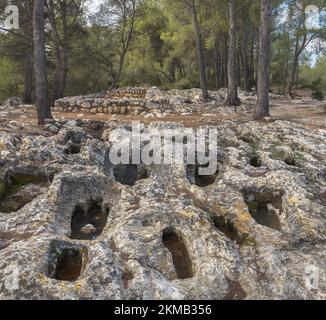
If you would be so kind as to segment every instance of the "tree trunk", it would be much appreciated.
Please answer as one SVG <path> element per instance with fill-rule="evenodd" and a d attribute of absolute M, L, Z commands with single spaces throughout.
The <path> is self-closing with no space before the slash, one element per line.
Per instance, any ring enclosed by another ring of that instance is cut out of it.
<path fill-rule="evenodd" d="M 220 61 L 220 70 L 219 79 L 220 87 L 225 87 L 225 85 L 224 78 L 225 80 L 224 73 L 224 64 L 225 62 L 224 55 L 225 57 L 224 52 L 223 39 L 220 39 L 219 43 Z"/>
<path fill-rule="evenodd" d="M 59 36 L 55 14 L 54 2 L 51 0 L 49 2 L 50 11 L 49 13 L 52 32 L 52 41 L 53 41 L 56 60 L 56 63 L 53 90 L 53 95 L 52 99 L 53 103 L 64 96 L 67 75 L 68 65 L 68 35 L 67 16 L 67 12 L 66 1 L 60 1 L 60 9 L 61 19 L 63 31 L 63 37 L 62 42 Z"/>
<path fill-rule="evenodd" d="M 31 55 L 27 54 L 25 59 L 24 74 L 24 93 L 23 100 L 24 104 L 32 104 L 32 90 L 33 70 L 33 62 L 32 53 Z"/>
<path fill-rule="evenodd" d="M 68 48 L 64 45 L 56 57 L 56 66 L 54 82 L 53 93 L 53 102 L 64 97 L 64 95 L 66 84 L 68 66 Z"/>
<path fill-rule="evenodd" d="M 295 50 L 293 62 L 290 74 L 290 78 L 288 84 L 287 92 L 288 96 L 292 99 L 294 98 L 293 92 L 293 88 L 295 83 L 295 80 L 296 72 L 299 60 L 299 37 L 297 34 L 296 41 Z"/>
<path fill-rule="evenodd" d="M 261 14 L 260 37 L 260 47 L 258 67 L 258 98 L 253 117 L 255 120 L 270 116 L 269 109 L 269 93 L 270 81 L 269 77 L 270 69 L 270 30 L 269 26 L 270 20 L 270 0 L 261 0 Z"/>
<path fill-rule="evenodd" d="M 250 74 L 250 88 L 255 87 L 256 87 L 255 74 L 255 39 L 256 41 L 255 34 L 255 28 L 253 28 L 252 33 L 251 45 L 250 52 L 250 68 L 249 66 Z"/>
<path fill-rule="evenodd" d="M 229 36 L 230 40 L 228 56 L 228 93 L 226 99 L 225 104 L 231 106 L 235 106 L 239 105 L 240 101 L 238 97 L 237 76 L 237 69 L 236 65 L 237 57 L 236 32 L 236 19 L 235 21 L 236 0 L 229 0 Z"/>
<path fill-rule="evenodd" d="M 68 48 L 69 42 L 68 27 L 67 20 L 68 22 L 67 13 L 67 5 L 66 1 L 61 1 L 60 6 L 60 7 L 62 14 L 63 34 L 63 50 L 62 48 L 63 53 L 62 56 L 63 56 L 61 69 L 62 69 L 60 98 L 64 97 L 64 94 L 66 86 L 68 69 Z"/>
<path fill-rule="evenodd" d="M 290 44 L 287 49 L 286 59 L 284 71 L 284 75 L 282 89 L 282 94 L 284 95 L 286 94 L 286 90 L 288 75 L 289 64 L 290 48 Z"/>
<path fill-rule="evenodd" d="M 198 61 L 200 74 L 200 84 L 202 92 L 202 97 L 205 101 L 209 98 L 206 71 L 204 48 L 202 37 L 201 29 L 198 20 L 195 3 L 196 2 L 192 1 L 192 17 L 195 30 L 195 34 L 196 36 Z"/>
<path fill-rule="evenodd" d="M 248 47 L 249 43 L 248 42 L 249 38 L 249 34 L 248 29 L 245 25 L 244 28 L 242 36 L 242 46 L 241 44 L 242 50 L 241 49 L 242 53 L 243 73 L 243 78 L 244 80 L 243 85 L 244 89 L 246 92 L 250 92 L 251 90 L 250 68 L 248 51 Z"/>
<path fill-rule="evenodd" d="M 128 52 L 135 30 L 137 0 L 132 0 L 129 8 L 126 3 L 127 2 L 123 2 L 123 6 L 121 14 L 122 22 L 121 47 L 122 45 L 121 51 L 119 54 L 119 64 L 118 68 L 117 73 L 113 74 L 113 78 L 111 83 L 110 90 L 114 89 L 117 85 L 122 73 L 125 61 L 126 56 Z"/>
<path fill-rule="evenodd" d="M 113 76 L 113 79 L 110 86 L 109 90 L 111 90 L 115 89 L 117 85 L 122 73 L 123 67 L 125 60 L 125 53 L 122 53 L 119 60 L 119 65 L 117 73 Z"/>
<path fill-rule="evenodd" d="M 45 6 L 45 0 L 34 0 L 33 19 L 33 33 L 34 55 L 35 88 L 36 92 L 36 102 L 38 121 L 38 125 L 44 125 L 44 119 L 52 119 L 51 111 L 49 106 L 48 99 L 48 90 L 47 71 L 46 60 L 45 37 L 44 24 L 45 16 L 44 12 Z"/>
<path fill-rule="evenodd" d="M 297 30 L 296 35 L 295 49 L 293 62 L 291 71 L 290 72 L 290 77 L 287 90 L 288 95 L 293 99 L 294 98 L 293 89 L 297 81 L 297 78 L 299 69 L 299 65 L 300 55 L 301 55 L 303 51 L 313 38 L 312 36 L 308 41 L 307 35 L 308 36 L 306 27 L 302 29 L 303 34 Z M 299 27 L 303 27 L 304 22 L 305 18 L 305 12 L 302 8 L 300 23 Z M 300 43 L 300 37 L 303 36 L 301 44 Z"/>
<path fill-rule="evenodd" d="M 66 59 L 62 57 L 62 53 L 60 53 L 60 57 L 56 57 L 56 66 L 54 82 L 53 93 L 53 102 L 63 97 L 65 88 L 67 71 L 66 63 Z"/>
<path fill-rule="evenodd" d="M 237 79 L 237 88 L 240 87 L 241 87 L 242 74 L 241 73 L 241 64 L 240 59 L 241 61 L 241 54 L 239 49 L 237 52 L 237 63 L 236 67 Z"/>
<path fill-rule="evenodd" d="M 292 99 L 294 98 L 293 89 L 296 82 L 296 76 L 299 60 L 299 58 L 296 53 L 294 59 L 293 63 L 292 68 L 288 85 L 287 92 L 288 96 Z"/>
<path fill-rule="evenodd" d="M 221 88 L 220 76 L 221 70 L 221 61 L 219 47 L 219 40 L 217 39 L 216 38 L 213 51 L 214 63 L 215 61 L 214 66 L 215 82 L 216 90 L 217 90 Z"/>
<path fill-rule="evenodd" d="M 223 63 L 224 69 L 223 74 L 224 88 L 227 88 L 228 86 L 228 43 L 226 35 L 224 38 L 224 58 Z"/>

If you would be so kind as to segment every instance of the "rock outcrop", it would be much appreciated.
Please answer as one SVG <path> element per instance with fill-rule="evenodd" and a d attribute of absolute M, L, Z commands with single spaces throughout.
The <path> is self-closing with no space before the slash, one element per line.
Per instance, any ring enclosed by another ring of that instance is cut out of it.
<path fill-rule="evenodd" d="M 276 299 L 326 299 L 326 132 L 286 121 L 267 123 L 225 121 L 218 126 L 218 171 L 212 176 L 202 179 L 197 176 L 197 168 L 185 165 L 113 166 L 107 158 L 113 143 L 109 133 L 117 127 L 128 128 L 124 123 L 106 123 L 101 126 L 102 138 L 86 131 L 94 124 L 79 121 L 58 127 L 59 133 L 49 138 L 41 136 L 18 137 L 12 134 L 0 133 L 0 299 Z M 157 122 L 150 124 L 151 128 L 182 128 L 181 124 Z M 19 199 L 21 206 L 14 207 L 12 199 Z"/>

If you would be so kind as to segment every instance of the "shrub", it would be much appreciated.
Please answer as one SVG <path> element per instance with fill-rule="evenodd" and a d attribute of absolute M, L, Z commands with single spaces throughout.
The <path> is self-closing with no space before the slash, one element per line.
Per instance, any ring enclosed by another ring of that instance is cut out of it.
<path fill-rule="evenodd" d="M 311 88 L 312 90 L 312 97 L 313 99 L 321 101 L 324 100 L 324 94 L 322 88 L 322 78 L 319 77 L 319 78 L 312 82 Z"/>
<path fill-rule="evenodd" d="M 312 98 L 316 100 L 323 101 L 324 99 L 324 94 L 322 90 L 314 90 L 312 93 Z"/>

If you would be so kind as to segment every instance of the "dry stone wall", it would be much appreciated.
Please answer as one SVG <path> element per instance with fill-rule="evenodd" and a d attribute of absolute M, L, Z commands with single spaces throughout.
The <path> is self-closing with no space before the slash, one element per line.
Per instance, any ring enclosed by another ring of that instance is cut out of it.
<path fill-rule="evenodd" d="M 172 113 L 173 109 L 169 99 L 165 98 L 158 88 L 152 88 L 148 89 L 140 88 L 123 88 L 125 89 L 120 89 L 108 91 L 106 94 L 99 94 L 73 97 L 68 97 L 55 101 L 55 111 L 60 112 L 90 112 L 96 114 L 100 113 L 103 114 L 125 114 L 137 116 L 138 115 L 143 115 L 151 113 Z"/>

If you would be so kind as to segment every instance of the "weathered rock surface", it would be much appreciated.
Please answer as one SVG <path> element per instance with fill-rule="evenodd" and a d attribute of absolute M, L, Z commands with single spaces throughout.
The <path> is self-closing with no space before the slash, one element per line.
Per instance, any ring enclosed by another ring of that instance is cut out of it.
<path fill-rule="evenodd" d="M 118 126 L 128 128 L 129 123 L 87 124 L 102 131 L 96 136 L 87 133 L 85 123 L 79 121 L 58 127 L 59 133 L 50 138 L 39 136 L 17 137 L 11 134 L 0 133 L 0 200 L 6 204 L 6 212 L 0 212 L 0 299 L 326 299 L 326 130 L 313 130 L 289 121 L 266 123 L 224 121 L 218 127 L 218 171 L 216 176 L 204 181 L 196 177 L 196 170 L 183 165 L 158 165 L 114 168 L 107 157 L 111 146 L 110 131 Z M 10 207 L 10 196 L 33 191 L 33 197 L 20 209 Z M 153 128 L 182 128 L 180 124 L 157 122 L 149 126 Z M 105 128 L 103 139 L 98 139 Z"/>

